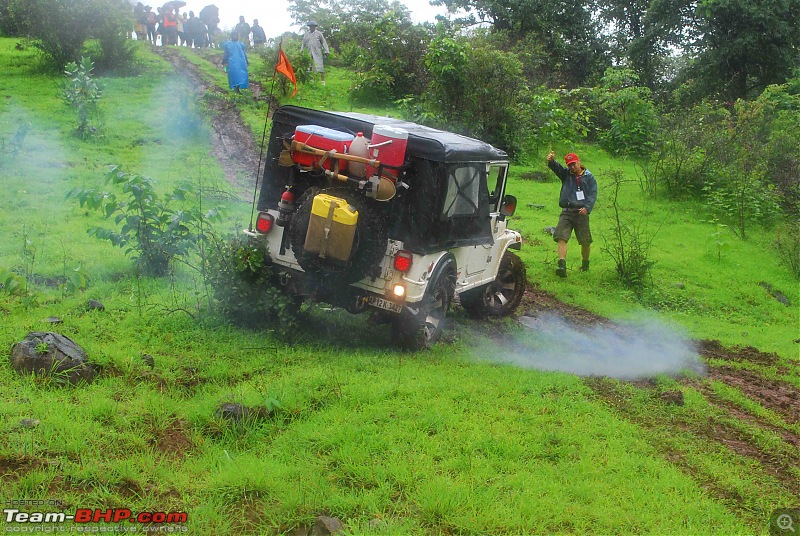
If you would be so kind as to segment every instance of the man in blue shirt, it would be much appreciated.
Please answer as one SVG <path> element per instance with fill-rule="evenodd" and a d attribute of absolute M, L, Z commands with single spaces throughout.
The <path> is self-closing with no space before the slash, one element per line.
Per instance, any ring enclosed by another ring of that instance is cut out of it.
<path fill-rule="evenodd" d="M 597 199 L 597 183 L 592 173 L 580 164 L 578 156 L 574 153 L 567 154 L 565 158 L 566 168 L 556 162 L 554 152 L 551 151 L 547 156 L 548 167 L 559 177 L 562 183 L 559 200 L 559 206 L 563 209 L 554 234 L 554 240 L 558 245 L 558 262 L 556 273 L 559 277 L 566 277 L 566 265 L 567 243 L 574 229 L 577 240 L 581 247 L 582 260 L 581 271 L 587 271 L 589 267 L 590 246 L 592 242 L 592 238 L 589 223 L 589 216 Z"/>

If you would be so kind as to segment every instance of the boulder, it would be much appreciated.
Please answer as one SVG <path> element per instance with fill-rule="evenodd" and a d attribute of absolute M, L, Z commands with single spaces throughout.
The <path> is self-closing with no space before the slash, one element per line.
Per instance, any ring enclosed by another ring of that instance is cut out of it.
<path fill-rule="evenodd" d="M 86 352 L 77 344 L 68 337 L 52 332 L 29 332 L 24 340 L 15 344 L 12 348 L 10 358 L 13 369 L 21 374 L 51 375 L 68 381 L 74 385 L 83 380 L 89 382 L 98 374 L 93 367 L 89 364 Z"/>

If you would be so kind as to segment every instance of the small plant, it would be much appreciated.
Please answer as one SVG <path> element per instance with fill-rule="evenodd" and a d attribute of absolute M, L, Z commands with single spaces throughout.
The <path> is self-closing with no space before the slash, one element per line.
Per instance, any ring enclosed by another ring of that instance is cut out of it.
<path fill-rule="evenodd" d="M 295 300 L 281 289 L 275 268 L 267 263 L 267 252 L 257 245 L 237 239 L 219 243 L 211 250 L 208 277 L 214 292 L 215 301 L 217 310 L 233 324 L 254 329 L 272 328 L 283 334 L 287 334 L 296 326 L 299 307 Z"/>
<path fill-rule="evenodd" d="M 615 262 L 616 271 L 620 279 L 625 286 L 640 294 L 646 286 L 650 270 L 654 263 L 649 257 L 649 251 L 656 233 L 648 233 L 642 223 L 634 222 L 624 222 L 621 215 L 622 211 L 618 201 L 620 187 L 624 182 L 621 170 L 610 170 L 608 175 L 611 179 L 612 193 L 613 224 L 609 236 L 604 235 L 605 246 L 604 250 L 610 255 Z"/>
<path fill-rule="evenodd" d="M 66 79 L 60 85 L 60 96 L 65 102 L 76 110 L 78 118 L 78 123 L 76 129 L 77 134 L 82 137 L 96 133 L 96 128 L 89 125 L 90 116 L 97 113 L 97 104 L 102 95 L 102 89 L 92 75 L 94 65 L 90 58 L 82 57 L 79 65 L 74 62 L 68 63 L 65 69 Z"/>
<path fill-rule="evenodd" d="M 788 223 L 779 230 L 776 239 L 775 244 L 780 260 L 791 272 L 795 278 L 800 279 L 800 221 L 794 221 Z"/>
<path fill-rule="evenodd" d="M 177 257 L 186 257 L 199 242 L 208 239 L 208 222 L 219 218 L 218 210 L 212 209 L 204 213 L 196 206 L 186 206 L 190 198 L 196 195 L 195 189 L 187 184 L 175 188 L 171 194 L 159 195 L 155 189 L 156 181 L 148 177 L 122 171 L 119 166 L 112 166 L 107 173 L 107 181 L 122 189 L 123 198 L 119 198 L 113 193 L 78 189 L 68 192 L 67 197 L 77 198 L 81 207 L 85 206 L 93 210 L 100 210 L 106 218 L 114 217 L 115 224 L 120 225 L 119 231 L 98 227 L 91 228 L 87 231 L 98 238 L 108 240 L 114 245 L 124 249 L 126 254 L 132 256 L 146 275 L 163 276 L 168 272 L 170 262 Z"/>
<path fill-rule="evenodd" d="M 35 350 L 38 355 L 43 355 L 47 354 L 49 350 L 49 345 L 45 342 L 41 341 L 35 346 Z"/>
<path fill-rule="evenodd" d="M 26 295 L 28 285 L 26 278 L 6 269 L 0 269 L 0 291 L 8 296 L 21 297 Z"/>

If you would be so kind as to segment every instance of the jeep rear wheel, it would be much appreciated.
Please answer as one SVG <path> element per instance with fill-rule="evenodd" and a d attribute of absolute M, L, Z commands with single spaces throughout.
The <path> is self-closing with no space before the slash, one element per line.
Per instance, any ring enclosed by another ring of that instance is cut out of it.
<path fill-rule="evenodd" d="M 496 279 L 488 284 L 465 292 L 460 295 L 460 303 L 469 314 L 481 318 L 488 316 L 493 317 L 502 317 L 511 315 L 518 307 L 524 294 L 526 283 L 526 273 L 525 266 L 518 256 L 507 251 L 502 258 Z"/>
<path fill-rule="evenodd" d="M 447 258 L 437 277 L 430 283 L 424 299 L 420 304 L 416 314 L 406 310 L 394 319 L 392 330 L 393 343 L 399 347 L 411 350 L 427 349 L 433 347 L 438 341 L 443 333 L 445 320 L 454 296 L 456 278 L 455 261 Z"/>

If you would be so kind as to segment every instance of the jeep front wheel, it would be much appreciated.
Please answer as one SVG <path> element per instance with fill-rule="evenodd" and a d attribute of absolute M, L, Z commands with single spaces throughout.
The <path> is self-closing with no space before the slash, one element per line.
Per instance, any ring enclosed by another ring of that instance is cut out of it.
<path fill-rule="evenodd" d="M 502 317 L 511 315 L 518 307 L 524 294 L 526 283 L 526 272 L 525 265 L 517 255 L 507 251 L 502 258 L 496 279 L 492 282 L 460 294 L 460 303 L 470 315 L 481 318 L 486 317 Z"/>
<path fill-rule="evenodd" d="M 438 275 L 429 285 L 425 298 L 420 303 L 416 313 L 406 310 L 395 318 L 392 327 L 392 335 L 393 343 L 399 347 L 411 350 L 427 349 L 433 347 L 438 341 L 443 333 L 445 320 L 454 296 L 456 279 L 455 261 L 447 258 Z"/>

